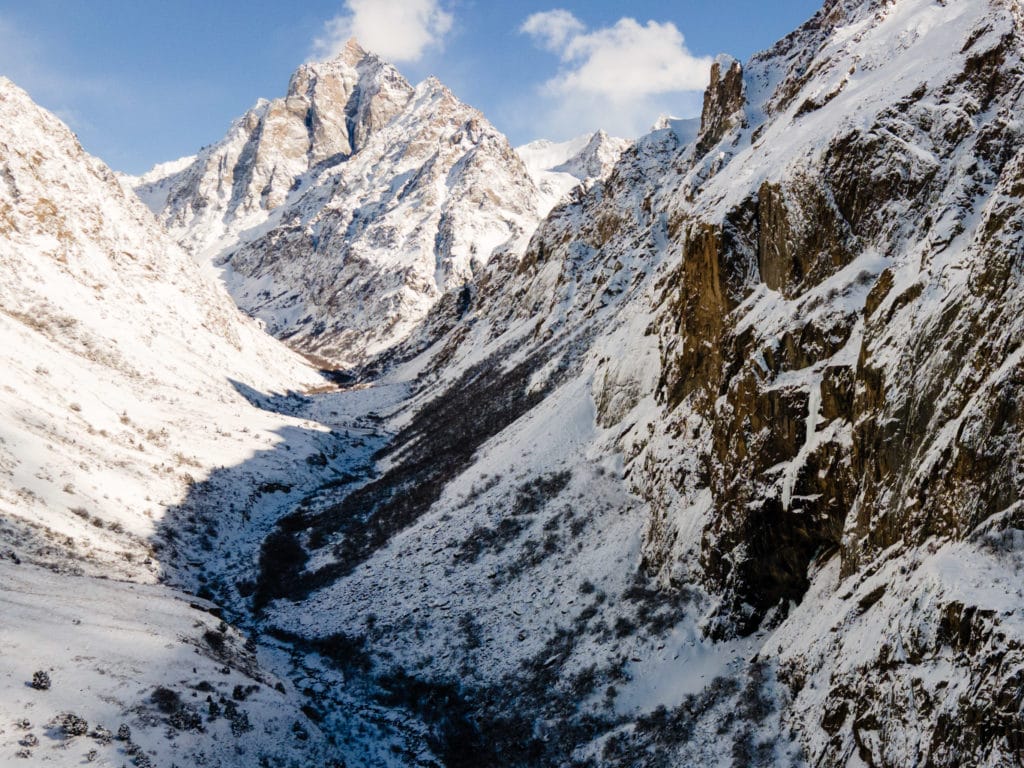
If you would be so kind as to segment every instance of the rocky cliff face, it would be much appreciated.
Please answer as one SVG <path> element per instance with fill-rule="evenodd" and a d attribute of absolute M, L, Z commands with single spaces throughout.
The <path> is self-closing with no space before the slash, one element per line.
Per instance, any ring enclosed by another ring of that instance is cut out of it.
<path fill-rule="evenodd" d="M 1016 2 L 939 5 L 906 1 L 895 3 L 829 3 L 807 26 L 746 66 L 742 89 L 720 75 L 706 99 L 700 151 L 707 153 L 681 188 L 693 205 L 677 205 L 671 214 L 681 253 L 672 323 L 665 325 L 662 393 L 675 425 L 670 451 L 689 454 L 670 484 L 690 506 L 710 502 L 700 524 L 699 555 L 703 577 L 723 596 L 716 632 L 750 632 L 780 618 L 812 588 L 814 609 L 799 610 L 769 647 L 783 659 L 800 716 L 815 718 L 824 735 L 807 725 L 812 760 L 844 765 L 853 755 L 870 765 L 1012 763 L 1020 727 L 1019 696 L 969 703 L 958 690 L 989 683 L 1002 691 L 1016 672 L 1015 588 L 982 595 L 968 587 L 1014 565 L 983 542 L 1012 535 L 1021 486 L 1015 382 L 1019 381 L 1019 283 L 1012 275 L 1020 244 L 1005 201 L 1018 181 L 1022 13 Z M 651 566 L 673 573 L 694 519 L 669 512 L 652 526 L 647 552 Z M 994 629 L 962 629 L 1000 648 L 988 662 L 961 650 L 949 634 L 964 612 L 988 616 Z M 800 628 L 822 604 L 833 612 L 824 640 Z M 894 722 L 885 702 L 914 696 L 913 715 Z M 951 727 L 950 712 L 968 707 L 981 731 Z M 746 91 L 741 118 L 734 100 Z"/>

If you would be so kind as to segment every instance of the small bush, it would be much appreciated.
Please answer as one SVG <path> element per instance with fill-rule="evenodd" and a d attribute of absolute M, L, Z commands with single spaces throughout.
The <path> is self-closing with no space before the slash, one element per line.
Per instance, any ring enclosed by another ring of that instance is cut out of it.
<path fill-rule="evenodd" d="M 230 728 L 233 735 L 237 738 L 245 733 L 254 730 L 251 724 L 247 714 L 244 710 L 239 709 L 230 716 Z"/>
<path fill-rule="evenodd" d="M 636 629 L 636 626 L 634 622 L 628 618 L 624 617 L 619 617 L 615 623 L 615 636 L 620 639 L 624 638 L 634 633 Z"/>
<path fill-rule="evenodd" d="M 121 741 L 127 742 L 131 740 L 131 731 L 130 727 L 126 724 L 121 724 L 118 729 L 116 738 Z"/>
<path fill-rule="evenodd" d="M 151 699 L 161 712 L 168 714 L 175 712 L 181 705 L 180 697 L 177 693 L 170 689 L 161 686 L 156 688 L 151 695 Z"/>
<path fill-rule="evenodd" d="M 254 685 L 244 686 L 240 685 L 236 685 L 233 690 L 231 697 L 237 701 L 246 701 L 250 695 L 259 691 L 259 685 Z"/>
<path fill-rule="evenodd" d="M 168 721 L 171 726 L 180 731 L 193 731 L 200 732 L 203 730 L 202 719 L 198 711 L 189 706 L 182 706 L 171 714 Z"/>
<path fill-rule="evenodd" d="M 89 732 L 88 724 L 86 720 L 73 713 L 68 712 L 59 715 L 52 721 L 52 726 L 61 732 L 64 738 L 71 738 L 85 735 Z"/>
<path fill-rule="evenodd" d="M 43 691 L 51 689 L 51 679 L 48 673 L 42 670 L 39 670 L 34 673 L 32 678 L 31 687 L 37 690 Z"/>

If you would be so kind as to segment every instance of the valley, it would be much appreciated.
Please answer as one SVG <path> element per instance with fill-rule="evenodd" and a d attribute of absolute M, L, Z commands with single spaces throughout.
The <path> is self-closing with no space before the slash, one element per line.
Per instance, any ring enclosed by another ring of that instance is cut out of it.
<path fill-rule="evenodd" d="M 86 154 L 69 128 L 7 79 L 0 80 L 0 762 L 29 765 L 498 767 L 1019 765 L 1024 747 L 1022 376 L 1024 10 L 1017 0 L 829 0 L 806 24 L 745 63 L 722 55 L 714 62 L 700 120 L 662 119 L 635 141 L 595 134 L 518 148 L 435 78 L 417 85 L 353 40 L 332 60 L 301 65 L 283 97 L 260 102 L 199 154 L 129 178 Z"/>

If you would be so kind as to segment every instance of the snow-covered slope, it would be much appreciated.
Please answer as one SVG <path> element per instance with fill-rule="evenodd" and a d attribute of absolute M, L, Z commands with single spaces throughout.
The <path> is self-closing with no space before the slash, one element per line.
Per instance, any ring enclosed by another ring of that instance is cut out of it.
<path fill-rule="evenodd" d="M 352 41 L 336 60 L 304 65 L 293 75 L 286 98 L 260 104 L 235 124 L 223 141 L 201 152 L 190 166 L 166 178 L 150 178 L 137 186 L 143 200 L 166 203 L 156 209 L 173 234 L 202 259 L 213 259 L 222 269 L 230 292 L 245 311 L 264 321 L 271 332 L 295 348 L 324 357 L 338 367 L 354 367 L 406 338 L 444 293 L 458 290 L 486 264 L 495 248 L 525 241 L 537 224 L 537 188 L 502 134 L 432 77 L 414 89 L 396 70 Z"/>
<path fill-rule="evenodd" d="M 167 588 L 147 586 L 158 579 L 175 582 L 174 537 L 185 532 L 178 511 L 195 486 L 220 468 L 239 464 L 282 441 L 289 430 L 302 434 L 294 464 L 331 443 L 326 428 L 251 406 L 258 393 L 284 393 L 324 383 L 315 371 L 238 311 L 210 271 L 198 268 L 103 164 L 85 154 L 71 132 L 9 81 L 0 78 L 0 558 L 0 679 L 0 763 L 9 764 L 22 749 L 48 764 L 77 765 L 94 748 L 100 764 L 119 764 L 127 744 L 80 737 L 66 741 L 69 731 L 48 723 L 65 711 L 115 731 L 120 722 L 129 725 L 143 760 L 153 750 L 159 763 L 226 760 L 241 750 L 282 759 L 323 754 L 324 739 L 313 727 L 307 744 L 294 747 L 293 723 L 307 723 L 296 697 L 273 690 L 277 680 L 246 647 L 246 639 L 211 615 L 212 605 Z M 230 699 L 235 686 L 260 686 L 248 704 L 234 699 L 234 714 L 206 722 L 206 696 Z M 164 735 L 167 719 L 203 707 L 199 723 L 178 721 L 170 741 Z M 25 685 L 37 669 L 49 672 L 53 688 L 40 692 Z M 267 456 L 261 470 L 272 473 L 288 460 Z M 159 687 L 170 689 L 182 702 L 154 700 Z M 298 486 L 304 477 L 300 468 L 291 472 Z"/>
<path fill-rule="evenodd" d="M 136 193 L 142 200 L 144 204 L 154 212 L 162 210 L 167 204 L 168 197 L 182 173 L 191 167 L 196 161 L 196 156 L 187 156 L 176 160 L 159 164 L 141 176 L 131 176 L 124 174 L 118 174 L 118 178 L 126 188 Z"/>
<path fill-rule="evenodd" d="M 609 137 L 603 130 L 592 134 L 587 134 L 565 142 L 558 143 L 545 140 L 538 140 L 517 148 L 516 152 L 523 161 L 539 191 L 538 210 L 541 217 L 545 216 L 573 190 L 595 180 L 603 180 L 629 145 L 630 141 Z"/>

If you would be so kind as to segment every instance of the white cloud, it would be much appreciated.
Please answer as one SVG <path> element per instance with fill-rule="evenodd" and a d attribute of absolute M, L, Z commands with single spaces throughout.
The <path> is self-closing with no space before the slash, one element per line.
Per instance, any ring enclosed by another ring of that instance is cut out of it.
<path fill-rule="evenodd" d="M 340 53 L 348 39 L 354 37 L 366 49 L 392 62 L 418 61 L 429 47 L 440 45 L 453 23 L 453 16 L 442 8 L 439 0 L 345 0 L 346 12 L 326 22 L 323 36 L 314 41 L 315 55 L 319 58 L 330 58 Z"/>
<path fill-rule="evenodd" d="M 543 47 L 558 53 L 569 39 L 583 33 L 586 29 L 585 25 L 570 12 L 562 8 L 549 11 L 536 13 L 527 18 L 519 30 L 524 33 L 529 34 Z"/>
<path fill-rule="evenodd" d="M 530 36 L 538 46 L 558 54 L 562 63 L 561 70 L 541 87 L 549 110 L 540 120 L 547 130 L 563 134 L 580 133 L 600 127 L 620 135 L 635 136 L 649 128 L 660 113 L 684 114 L 699 109 L 699 95 L 708 84 L 712 58 L 695 56 L 686 47 L 684 36 L 674 24 L 651 21 L 643 24 L 631 18 L 623 18 L 610 27 L 590 30 L 570 12 L 561 9 L 531 15 L 519 29 Z"/>

